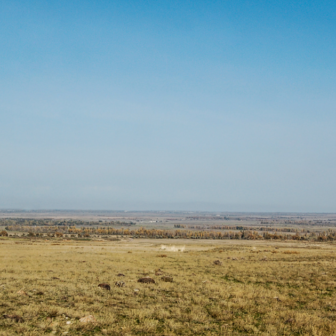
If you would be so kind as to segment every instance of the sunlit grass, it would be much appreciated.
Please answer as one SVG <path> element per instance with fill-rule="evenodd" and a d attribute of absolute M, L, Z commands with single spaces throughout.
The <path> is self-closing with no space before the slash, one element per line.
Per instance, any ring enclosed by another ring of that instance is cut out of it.
<path fill-rule="evenodd" d="M 0 307 L 1 311 L 0 335 L 42 335 L 46 334 L 67 335 L 254 335 L 336 335 L 336 288 L 335 249 L 332 245 L 321 248 L 298 243 L 294 246 L 280 245 L 268 246 L 229 245 L 222 242 L 201 250 L 196 249 L 197 242 L 187 243 L 184 252 L 165 252 L 166 258 L 159 251 L 160 241 L 156 241 L 150 246 L 139 241 L 131 243 L 127 241 L 118 242 L 17 240 L 7 238 L 0 241 Z M 97 323 L 81 323 L 79 319 L 92 314 Z M 137 279 L 148 276 L 155 280 L 155 284 L 138 283 Z M 97 286 L 101 283 L 108 283 L 112 287 L 110 291 Z M 173 278 L 173 282 L 163 280 L 165 275 Z M 115 284 L 121 281 L 126 283 L 123 288 Z M 215 260 L 220 260 L 222 265 L 213 264 Z"/>

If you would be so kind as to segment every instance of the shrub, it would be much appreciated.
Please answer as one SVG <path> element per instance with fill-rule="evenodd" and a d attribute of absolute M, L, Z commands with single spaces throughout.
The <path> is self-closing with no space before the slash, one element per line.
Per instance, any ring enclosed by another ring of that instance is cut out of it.
<path fill-rule="evenodd" d="M 2 230 L 0 233 L 0 236 L 8 236 L 8 234 L 6 230 Z"/>

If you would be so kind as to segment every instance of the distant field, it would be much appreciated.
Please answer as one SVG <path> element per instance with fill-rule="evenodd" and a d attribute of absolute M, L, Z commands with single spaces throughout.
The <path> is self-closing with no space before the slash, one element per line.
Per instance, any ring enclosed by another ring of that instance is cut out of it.
<path fill-rule="evenodd" d="M 290 240 L 311 242 L 329 242 L 336 241 L 336 219 L 335 214 L 238 214 L 193 213 L 179 212 L 174 213 L 166 212 L 105 212 L 104 214 L 78 211 L 61 213 L 57 211 L 45 212 L 22 212 L 0 211 L 0 236 L 21 237 L 25 236 L 29 238 L 36 237 L 42 238 L 61 237 L 74 239 L 79 238 L 99 238 L 107 240 L 114 240 L 119 237 L 126 237 L 138 239 L 150 238 L 155 239 L 185 239 L 248 240 L 285 241 Z"/>
<path fill-rule="evenodd" d="M 5 237 L 0 240 L 0 306 L 1 312 L 0 335 L 188 335 L 336 335 L 336 245 L 324 243 L 292 242 L 240 241 L 229 240 L 221 241 L 201 240 L 196 242 L 187 240 L 124 239 L 116 242 L 98 241 L 79 241 L 54 238 L 50 240 L 39 239 L 31 240 Z M 154 284 L 138 283 L 138 279 L 147 276 L 155 280 Z M 79 319 L 92 314 L 94 322 L 81 323 Z M 97 287 L 101 282 L 111 285 L 111 290 Z M 185 252 L 171 252 L 173 242 L 176 250 L 181 249 Z M 115 282 L 125 282 L 125 287 L 118 287 Z M 172 277 L 173 282 L 166 282 L 164 276 Z M 213 263 L 216 259 L 220 261 L 218 266 Z"/>

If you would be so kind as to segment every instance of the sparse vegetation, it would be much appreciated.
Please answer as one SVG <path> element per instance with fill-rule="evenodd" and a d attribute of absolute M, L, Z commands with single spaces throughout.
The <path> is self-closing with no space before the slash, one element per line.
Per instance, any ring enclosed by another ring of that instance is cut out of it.
<path fill-rule="evenodd" d="M 335 266 L 336 248 L 332 245 L 297 242 L 264 244 L 260 242 L 253 246 L 246 243 L 237 245 L 216 241 L 203 246 L 200 241 L 183 241 L 186 246 L 185 252 L 168 252 L 166 258 L 157 258 L 162 240 L 151 240 L 151 244 L 139 239 L 132 243 L 132 254 L 126 253 L 130 250 L 129 241 L 71 241 L 61 237 L 47 241 L 42 238 L 23 239 L 3 237 L 0 246 L 0 293 L 1 297 L 0 316 L 0 335 L 87 335 L 300 335 L 333 335 L 336 331 L 336 297 Z"/>
<path fill-rule="evenodd" d="M 147 229 L 142 227 L 137 229 L 106 227 L 100 227 L 96 228 L 87 226 L 83 227 L 78 227 L 74 226 L 70 227 L 48 226 L 28 226 L 14 225 L 5 227 L 9 232 L 28 232 L 28 236 L 32 237 L 40 235 L 46 235 L 50 234 L 53 236 L 60 237 L 65 234 L 76 237 L 83 237 L 88 238 L 93 235 L 106 236 L 130 236 L 134 238 L 151 238 L 190 239 L 219 239 L 256 240 L 294 240 L 317 241 L 336 241 L 336 230 L 329 229 L 316 232 L 310 232 L 306 230 L 297 230 L 289 228 L 283 231 L 266 231 L 268 230 L 257 231 L 252 228 L 243 228 L 239 231 L 207 230 L 203 229 L 202 231 L 182 229 L 173 230 L 159 229 Z"/>

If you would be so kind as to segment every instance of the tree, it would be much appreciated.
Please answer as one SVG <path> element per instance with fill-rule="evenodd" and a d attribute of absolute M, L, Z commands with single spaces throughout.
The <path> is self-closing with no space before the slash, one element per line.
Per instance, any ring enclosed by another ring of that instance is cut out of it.
<path fill-rule="evenodd" d="M 2 230 L 0 233 L 0 236 L 8 236 L 8 234 L 6 230 Z"/>

